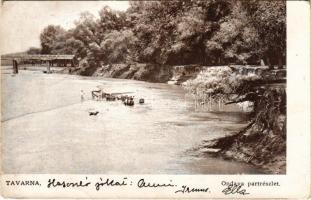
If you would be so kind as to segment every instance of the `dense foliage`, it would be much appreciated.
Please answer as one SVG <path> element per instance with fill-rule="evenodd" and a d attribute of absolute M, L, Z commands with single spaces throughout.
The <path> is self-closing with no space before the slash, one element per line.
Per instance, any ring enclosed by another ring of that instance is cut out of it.
<path fill-rule="evenodd" d="M 251 73 L 244 75 L 234 70 L 229 67 L 220 66 L 218 67 L 210 67 L 202 71 L 197 75 L 195 79 L 190 79 L 184 83 L 183 82 L 183 87 L 190 93 L 194 95 L 198 98 L 208 100 L 207 96 L 215 99 L 222 98 L 220 99 L 232 100 L 232 95 L 237 100 L 237 95 L 248 93 L 249 88 L 244 87 L 249 85 L 254 82 L 258 81 L 262 79 L 262 77 L 255 74 Z M 244 100 L 240 99 L 239 102 L 243 102 Z M 244 99 L 247 101 L 251 99 Z"/>
<path fill-rule="evenodd" d="M 65 31 L 62 27 L 51 25 L 45 28 L 40 37 L 41 41 L 42 53 L 49 54 L 75 54 L 80 59 L 86 59 L 88 63 L 97 66 L 107 63 L 138 62 L 175 65 L 182 64 L 218 65 L 231 63 L 242 64 L 258 64 L 262 58 L 268 64 L 276 64 L 283 65 L 285 61 L 285 38 L 286 31 L 285 20 L 286 16 L 285 1 L 259 1 L 255 0 L 245 1 L 210 0 L 189 0 L 185 1 L 130 1 L 130 8 L 125 12 L 113 11 L 108 6 L 100 10 L 98 18 L 89 13 L 82 13 L 74 28 Z"/>

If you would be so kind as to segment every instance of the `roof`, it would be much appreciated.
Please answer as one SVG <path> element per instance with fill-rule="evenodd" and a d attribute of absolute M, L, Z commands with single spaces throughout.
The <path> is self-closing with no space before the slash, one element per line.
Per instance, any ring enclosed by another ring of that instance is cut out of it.
<path fill-rule="evenodd" d="M 22 55 L 10 56 L 3 56 L 2 59 L 27 59 L 44 60 L 60 60 L 58 59 L 67 60 L 71 60 L 73 59 L 75 55 L 59 55 L 37 54 L 32 55 L 26 54 Z"/>

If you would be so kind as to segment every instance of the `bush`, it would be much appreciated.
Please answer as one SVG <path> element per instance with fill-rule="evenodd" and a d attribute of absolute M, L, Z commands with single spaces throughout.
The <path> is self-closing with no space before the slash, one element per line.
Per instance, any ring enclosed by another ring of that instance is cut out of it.
<path fill-rule="evenodd" d="M 209 67 L 208 69 L 201 71 L 195 79 L 186 81 L 183 86 L 188 92 L 202 99 L 207 96 L 212 96 L 213 98 L 224 97 L 228 98 L 234 94 L 239 93 L 239 92 L 246 82 L 254 81 L 262 79 L 261 77 L 255 74 L 242 75 L 235 72 L 236 71 L 226 66 L 221 66 L 217 67 Z"/>

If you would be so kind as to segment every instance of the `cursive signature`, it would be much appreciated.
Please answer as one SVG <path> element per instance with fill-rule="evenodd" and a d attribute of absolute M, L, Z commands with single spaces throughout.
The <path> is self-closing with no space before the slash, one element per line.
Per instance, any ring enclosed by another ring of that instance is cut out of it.
<path fill-rule="evenodd" d="M 186 193 L 201 192 L 210 192 L 209 188 L 192 188 L 185 185 L 183 185 L 181 189 L 175 191 L 175 193 Z"/>
<path fill-rule="evenodd" d="M 144 180 L 146 179 L 140 179 L 137 183 L 138 188 L 150 188 L 165 187 L 176 187 L 176 185 L 172 184 L 172 180 L 171 179 L 169 183 L 154 183 L 153 181 L 153 183 L 146 181 Z"/>
<path fill-rule="evenodd" d="M 222 191 L 222 193 L 226 194 L 224 195 L 235 194 L 246 195 L 250 193 L 246 192 L 246 189 L 244 189 L 243 190 L 242 185 L 236 184 L 230 184 L 229 186 Z"/>

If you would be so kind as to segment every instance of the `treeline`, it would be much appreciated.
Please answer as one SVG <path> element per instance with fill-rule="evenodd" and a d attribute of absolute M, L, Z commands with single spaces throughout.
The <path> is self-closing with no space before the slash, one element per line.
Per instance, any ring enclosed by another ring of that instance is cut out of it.
<path fill-rule="evenodd" d="M 41 49 L 31 48 L 27 53 L 58 54 L 75 54 L 79 60 L 84 60 L 91 66 L 98 66 L 102 64 L 133 62 L 152 63 L 174 65 L 187 64 L 220 65 L 232 63 L 237 64 L 259 64 L 261 59 L 268 65 L 284 65 L 286 53 L 286 1 L 259 1 L 255 0 L 241 1 L 219 0 L 195 0 L 171 1 L 130 1 L 130 8 L 125 12 L 112 10 L 108 7 L 101 8 L 98 19 L 88 12 L 83 13 L 72 29 L 66 30 L 59 26 L 50 25 L 43 30 L 40 36 L 41 44 Z"/>

